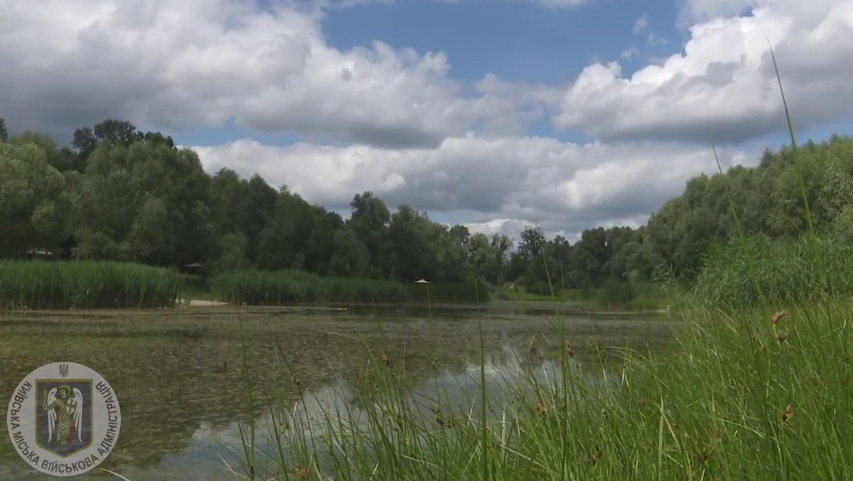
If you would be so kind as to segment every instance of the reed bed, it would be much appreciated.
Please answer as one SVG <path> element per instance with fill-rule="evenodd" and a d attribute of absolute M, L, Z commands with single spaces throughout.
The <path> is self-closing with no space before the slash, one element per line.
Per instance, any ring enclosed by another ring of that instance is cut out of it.
<path fill-rule="evenodd" d="M 488 297 L 486 289 L 473 283 L 443 284 L 408 284 L 392 281 L 353 278 L 323 277 L 300 271 L 276 271 L 242 270 L 223 274 L 214 280 L 211 289 L 214 297 L 224 302 L 252 305 L 280 305 L 346 303 L 366 304 L 377 303 L 471 303 L 484 302 Z"/>
<path fill-rule="evenodd" d="M 172 270 L 128 263 L 84 261 L 45 261 L 1 260 L 0 265 L 0 309 L 24 310 L 59 309 L 155 308 L 174 306 L 183 288 L 183 276 Z"/>
<path fill-rule="evenodd" d="M 770 239 L 764 236 L 746 238 L 743 242 L 720 246 L 713 250 L 698 277 L 695 292 L 695 298 L 709 308 L 721 308 L 732 310 L 757 307 L 762 301 L 762 295 L 773 304 L 804 303 L 818 300 L 827 296 L 835 299 L 853 296 L 853 245 L 835 236 L 820 236 L 813 241 L 809 236 L 785 239 Z M 820 252 L 825 270 L 814 260 L 814 247 Z M 822 283 L 822 271 L 826 278 L 826 286 Z"/>
<path fill-rule="evenodd" d="M 479 382 L 478 392 L 462 400 L 459 393 L 438 392 L 433 399 L 412 396 L 408 390 L 404 363 L 379 348 L 356 387 L 358 403 L 342 395 L 337 409 L 320 409 L 314 393 L 304 392 L 301 404 L 274 407 L 275 419 L 267 425 L 243 426 L 247 446 L 242 473 L 254 472 L 262 479 L 289 480 L 480 480 L 531 481 L 572 479 L 585 480 L 830 480 L 853 479 L 853 415 L 849 353 L 853 347 L 847 326 L 836 323 L 837 316 L 853 316 L 849 304 L 822 302 L 773 314 L 760 309 L 741 312 L 737 319 L 707 309 L 688 307 L 683 312 L 687 320 L 673 352 L 652 354 L 624 349 L 619 366 L 578 365 L 571 342 L 549 367 L 526 366 L 514 377 L 504 379 L 501 393 L 488 392 L 486 377 L 491 370 L 485 363 L 471 376 Z M 265 452 L 250 443 L 252 430 L 268 435 Z"/>

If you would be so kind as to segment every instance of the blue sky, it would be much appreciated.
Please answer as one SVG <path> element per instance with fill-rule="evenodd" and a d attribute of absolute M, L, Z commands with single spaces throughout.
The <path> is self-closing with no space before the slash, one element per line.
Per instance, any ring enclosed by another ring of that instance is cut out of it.
<path fill-rule="evenodd" d="M 272 186 L 285 186 L 312 202 L 344 213 L 353 195 L 370 189 L 394 208 L 403 202 L 443 222 L 467 224 L 474 231 L 515 235 L 526 225 L 538 224 L 550 235 L 577 237 L 582 230 L 600 225 L 640 225 L 667 200 L 679 194 L 690 177 L 717 170 L 709 145 L 716 143 L 724 165 L 755 163 L 763 149 L 788 143 L 784 115 L 767 47 L 771 44 L 778 58 L 799 141 L 850 133 L 853 121 L 853 0 L 653 0 L 393 0 L 379 1 L 314 0 L 307 2 L 240 0 L 161 2 L 151 0 L 45 0 L 13 3 L 0 19 L 0 90 L 17 94 L 0 98 L 0 109 L 12 130 L 37 129 L 66 142 L 75 128 L 113 117 L 172 135 L 179 144 L 194 148 L 208 171 L 230 168 L 247 177 L 259 172 Z"/>
<path fill-rule="evenodd" d="M 632 30 L 637 19 L 645 14 L 652 20 L 651 28 L 678 47 L 680 35 L 674 30 L 675 6 L 673 2 L 656 0 L 645 2 L 621 0 L 605 0 L 574 9 L 554 9 L 527 2 L 497 1 L 487 3 L 483 1 L 457 2 L 404 1 L 392 5 L 371 4 L 360 7 L 332 11 L 326 24 L 329 43 L 338 48 L 347 49 L 380 39 L 394 45 L 408 46 L 419 51 L 444 51 L 453 60 L 453 77 L 475 82 L 490 72 L 508 81 L 539 82 L 552 84 L 571 83 L 586 65 L 599 58 L 618 59 L 622 51 L 641 42 Z"/>
<path fill-rule="evenodd" d="M 341 50 L 367 46 L 376 39 L 400 48 L 409 47 L 421 52 L 442 51 L 451 59 L 453 79 L 474 83 L 490 73 L 509 81 L 569 85 L 588 64 L 597 60 L 620 60 L 625 74 L 629 75 L 652 60 L 680 51 L 684 34 L 676 29 L 676 4 L 671 0 L 653 0 L 641 2 L 625 0 L 605 0 L 574 9 L 544 7 L 534 3 L 504 0 L 444 1 L 405 0 L 392 3 L 376 2 L 330 9 L 323 24 L 329 45 Z M 219 127 L 176 133 L 175 138 L 185 145 L 207 144 L 244 138 L 254 134 L 230 121 Z M 568 142 L 582 142 L 589 139 L 580 131 L 556 132 L 546 118 L 531 124 L 527 131 L 530 135 L 555 137 Z M 297 134 L 264 136 L 265 143 L 285 145 L 301 140 Z M 641 17 L 646 18 L 646 27 L 635 33 L 634 26 Z M 623 57 L 623 52 L 633 48 L 641 52 L 630 58 Z M 649 42 L 649 34 L 665 40 L 662 44 Z"/>

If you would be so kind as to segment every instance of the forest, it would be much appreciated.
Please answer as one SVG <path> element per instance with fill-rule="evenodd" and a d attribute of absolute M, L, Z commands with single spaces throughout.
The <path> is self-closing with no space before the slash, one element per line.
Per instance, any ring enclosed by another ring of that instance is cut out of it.
<path fill-rule="evenodd" d="M 667 202 L 639 229 L 620 227 L 587 229 L 574 244 L 560 236 L 548 239 L 538 227 L 526 227 L 517 246 L 508 236 L 472 233 L 463 225 L 447 226 L 406 205 L 390 207 L 371 192 L 356 193 L 351 201 L 352 214 L 349 219 L 310 203 L 284 186 L 273 186 L 257 175 L 245 179 L 229 168 L 207 174 L 194 150 L 177 148 L 172 138 L 156 132 L 142 132 L 130 122 L 112 119 L 75 130 L 70 146 L 61 146 L 47 135 L 35 131 L 9 136 L 6 122 L 0 119 L 0 258 L 18 258 L 41 248 L 60 258 L 122 261 L 181 268 L 195 264 L 207 278 L 238 269 L 297 270 L 323 276 L 350 277 L 409 282 L 422 278 L 435 282 L 458 282 L 475 277 L 491 288 L 512 284 L 540 292 L 549 274 L 557 289 L 591 289 L 611 283 L 649 283 L 665 279 L 694 283 L 712 246 L 732 239 L 736 227 L 728 199 L 737 206 L 740 225 L 747 236 L 763 235 L 773 239 L 796 237 L 808 228 L 792 149 L 766 150 L 756 167 L 735 166 L 722 174 L 696 176 L 688 182 L 682 195 Z M 800 148 L 805 188 L 817 232 L 853 236 L 853 139 L 836 135 L 819 144 L 810 141 Z"/>

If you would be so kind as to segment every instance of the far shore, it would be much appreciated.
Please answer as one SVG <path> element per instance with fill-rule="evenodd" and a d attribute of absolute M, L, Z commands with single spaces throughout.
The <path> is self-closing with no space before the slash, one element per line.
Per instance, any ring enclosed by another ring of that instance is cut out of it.
<path fill-rule="evenodd" d="M 477 309 L 485 307 L 496 308 L 514 308 L 544 310 L 556 308 L 561 311 L 569 310 L 573 311 L 604 312 L 611 314 L 633 315 L 638 314 L 671 314 L 670 307 L 653 310 L 612 310 L 597 308 L 580 303 L 569 301 L 493 301 L 485 304 L 395 304 L 377 303 L 373 304 L 355 303 L 351 304 L 339 303 L 324 305 L 309 304 L 275 305 L 266 306 L 262 305 L 246 306 L 256 308 L 290 308 L 344 311 L 351 307 L 415 307 L 441 309 L 445 308 L 462 309 Z M 189 299 L 189 307 L 208 307 L 235 306 L 231 303 L 205 299 Z M 184 305 L 185 300 L 178 300 L 178 305 Z"/>

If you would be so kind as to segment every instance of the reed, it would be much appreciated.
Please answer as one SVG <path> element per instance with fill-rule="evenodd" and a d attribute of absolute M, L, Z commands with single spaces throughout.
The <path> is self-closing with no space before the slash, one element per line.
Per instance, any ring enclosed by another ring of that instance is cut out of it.
<path fill-rule="evenodd" d="M 827 296 L 836 299 L 853 296 L 853 270 L 849 267 L 853 261 L 853 245 L 835 236 L 819 236 L 813 239 L 808 234 L 797 238 L 771 239 L 765 236 L 752 236 L 737 244 L 720 245 L 713 249 L 698 277 L 694 292 L 696 299 L 708 308 L 715 307 L 732 310 L 759 307 L 763 295 L 770 304 L 776 305 L 793 303 L 800 304 L 815 301 Z M 814 250 L 820 251 L 823 263 L 819 264 L 814 261 Z"/>
<path fill-rule="evenodd" d="M 172 270 L 128 263 L 84 261 L 43 261 L 1 260 L 0 265 L 0 309 L 95 309 L 118 308 L 154 308 L 174 306 L 183 289 L 184 281 L 182 275 Z"/>
<path fill-rule="evenodd" d="M 323 277 L 300 271 L 276 271 L 242 270 L 223 274 L 214 280 L 211 288 L 214 296 L 224 302 L 252 305 L 283 305 L 345 303 L 349 304 L 424 303 L 478 303 L 488 299 L 485 288 L 481 286 L 477 287 L 473 283 L 431 284 L 405 284 L 394 281 L 353 278 Z"/>

